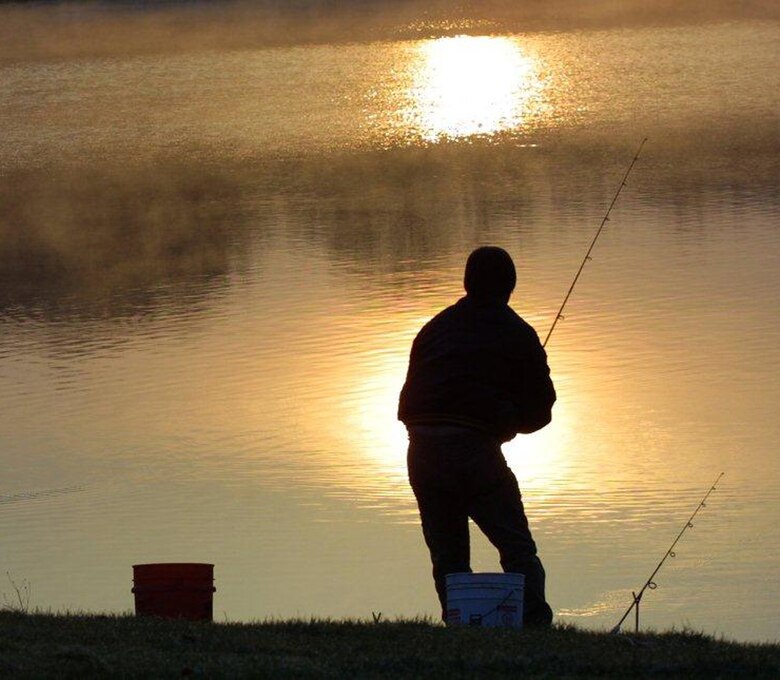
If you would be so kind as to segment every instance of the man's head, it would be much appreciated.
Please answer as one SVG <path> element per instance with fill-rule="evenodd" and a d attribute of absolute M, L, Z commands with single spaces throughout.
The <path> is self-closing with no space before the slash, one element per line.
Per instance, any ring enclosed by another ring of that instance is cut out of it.
<path fill-rule="evenodd" d="M 464 280 L 464 286 L 468 296 L 485 300 L 498 300 L 507 303 L 516 283 L 516 271 L 512 260 L 509 254 L 501 248 L 493 246 L 485 246 L 476 249 L 470 255 L 466 264 Z"/>

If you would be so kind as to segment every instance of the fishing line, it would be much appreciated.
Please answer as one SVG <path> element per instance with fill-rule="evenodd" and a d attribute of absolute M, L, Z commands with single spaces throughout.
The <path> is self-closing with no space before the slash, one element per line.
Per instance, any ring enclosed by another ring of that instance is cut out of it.
<path fill-rule="evenodd" d="M 545 347 L 551 336 L 559 320 L 563 319 L 563 311 L 569 299 L 586 264 L 591 259 L 591 253 L 605 225 L 609 220 L 609 216 L 622 190 L 627 184 L 627 180 L 634 166 L 638 159 L 642 149 L 648 138 L 644 138 L 640 144 L 614 196 L 588 249 L 580 265 L 557 313 L 550 329 L 541 346 Z"/>

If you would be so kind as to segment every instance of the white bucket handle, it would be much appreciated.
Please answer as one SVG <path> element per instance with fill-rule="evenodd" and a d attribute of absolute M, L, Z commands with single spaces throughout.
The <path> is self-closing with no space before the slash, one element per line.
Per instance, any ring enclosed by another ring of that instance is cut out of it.
<path fill-rule="evenodd" d="M 515 589 L 511 589 L 501 601 L 495 606 L 491 609 L 484 613 L 479 614 L 480 620 L 490 615 L 498 610 L 518 591 Z"/>

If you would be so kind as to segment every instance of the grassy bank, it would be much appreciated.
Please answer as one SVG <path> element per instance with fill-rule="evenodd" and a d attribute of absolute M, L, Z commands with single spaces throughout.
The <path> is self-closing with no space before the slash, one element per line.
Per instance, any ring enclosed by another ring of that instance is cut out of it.
<path fill-rule="evenodd" d="M 322 621 L 243 624 L 202 624 L 105 616 L 73 616 L 0 612 L 0 677 L 28 678 L 141 677 L 166 677 L 381 678 L 578 678 L 589 677 L 780 678 L 780 645 L 751 645 L 720 641 L 699 634 L 675 633 L 613 636 L 567 628 L 523 632 L 469 628 L 451 630 L 421 620 L 381 623 Z"/>

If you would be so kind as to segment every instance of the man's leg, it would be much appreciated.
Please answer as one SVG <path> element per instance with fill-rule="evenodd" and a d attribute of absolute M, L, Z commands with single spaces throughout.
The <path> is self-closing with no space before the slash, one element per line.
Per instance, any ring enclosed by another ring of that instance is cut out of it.
<path fill-rule="evenodd" d="M 436 590 L 442 607 L 442 617 L 446 619 L 446 574 L 470 571 L 470 553 L 468 519 L 463 492 L 459 487 L 457 470 L 452 470 L 451 459 L 457 452 L 458 438 L 439 436 L 423 436 L 411 434 L 408 456 L 409 479 L 418 504 L 424 537 L 430 553 Z"/>
<path fill-rule="evenodd" d="M 433 576 L 437 593 L 442 607 L 442 618 L 446 620 L 447 605 L 446 598 L 446 575 L 450 573 L 470 572 L 470 551 L 468 521 L 468 516 L 463 508 L 442 497 L 417 495 L 424 537 L 430 552 L 433 568 Z"/>
<path fill-rule="evenodd" d="M 501 475 L 501 481 L 491 492 L 478 495 L 471 499 L 468 509 L 469 514 L 499 552 L 501 564 L 505 572 L 521 573 L 525 575 L 524 606 L 524 624 L 528 626 L 537 625 L 549 625 L 552 621 L 552 612 L 545 598 L 545 573 L 529 528 L 516 478 L 512 472 L 506 465 L 502 457 L 501 462 L 506 469 Z"/>

